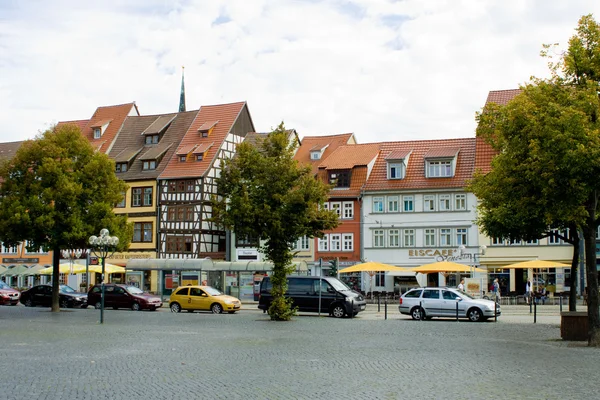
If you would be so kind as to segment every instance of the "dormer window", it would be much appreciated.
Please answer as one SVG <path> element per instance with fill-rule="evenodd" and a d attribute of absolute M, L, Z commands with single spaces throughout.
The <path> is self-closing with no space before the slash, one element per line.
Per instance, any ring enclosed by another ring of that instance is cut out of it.
<path fill-rule="evenodd" d="M 105 132 L 111 120 L 102 120 L 93 124 L 91 127 L 93 131 L 93 135 L 94 139 L 100 139 Z"/>
<path fill-rule="evenodd" d="M 322 157 L 328 145 L 314 145 L 310 150 L 310 159 L 313 160 L 320 160 Z"/>
<path fill-rule="evenodd" d="M 440 148 L 436 149 L 431 149 L 425 154 L 424 158 L 426 163 L 425 168 L 426 178 L 438 178 L 453 177 L 456 166 L 457 156 L 460 150 L 459 148 Z"/>
<path fill-rule="evenodd" d="M 212 132 L 215 126 L 219 121 L 205 121 L 198 129 L 198 130 L 202 137 L 208 137 Z"/>
<path fill-rule="evenodd" d="M 334 185 L 335 188 L 350 188 L 350 171 L 330 171 L 329 174 L 329 183 Z"/>
<path fill-rule="evenodd" d="M 187 160 L 187 156 L 185 155 L 180 155 L 179 157 L 179 161 L 182 162 L 186 162 Z"/>
<path fill-rule="evenodd" d="M 116 163 L 116 171 L 117 173 L 126 172 L 128 168 L 128 163 L 124 162 L 122 163 Z"/>
<path fill-rule="evenodd" d="M 204 157 L 204 153 L 197 153 L 196 156 L 196 161 L 202 161 Z"/>
<path fill-rule="evenodd" d="M 311 160 L 318 160 L 320 159 L 322 154 L 321 151 L 311 151 L 310 156 Z"/>
<path fill-rule="evenodd" d="M 145 138 L 145 144 L 158 144 L 159 140 L 159 135 L 157 134 L 153 134 L 155 135 L 146 135 Z"/>
<path fill-rule="evenodd" d="M 156 169 L 156 161 L 154 160 L 145 160 L 147 161 L 143 161 L 143 170 L 152 170 Z"/>
<path fill-rule="evenodd" d="M 387 163 L 387 179 L 404 179 L 406 175 L 406 171 L 410 155 L 413 150 L 394 150 L 385 158 Z"/>

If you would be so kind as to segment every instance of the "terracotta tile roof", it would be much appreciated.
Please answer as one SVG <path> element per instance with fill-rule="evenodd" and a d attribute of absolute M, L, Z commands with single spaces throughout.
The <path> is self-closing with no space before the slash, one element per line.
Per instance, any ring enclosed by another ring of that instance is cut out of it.
<path fill-rule="evenodd" d="M 332 188 L 329 192 L 329 199 L 342 198 L 357 198 L 361 195 L 361 191 L 367 179 L 369 171 L 367 166 L 362 165 L 352 168 L 350 179 L 350 188 Z M 321 180 L 328 185 L 328 175 L 329 171 L 325 169 L 320 169 L 316 177 Z"/>
<path fill-rule="evenodd" d="M 139 115 L 135 103 L 128 103 L 124 104 L 111 106 L 98 107 L 92 117 L 82 129 L 82 133 L 97 150 L 107 153 L 110 152 L 112 143 L 128 115 L 132 114 Z M 94 139 L 93 127 L 97 127 L 107 121 L 111 121 L 102 136 L 98 139 Z"/>
<path fill-rule="evenodd" d="M 191 153 L 198 145 L 196 144 L 190 144 L 192 145 L 188 145 L 180 147 L 176 152 L 177 155 L 180 156 L 187 155 Z"/>
<path fill-rule="evenodd" d="M 402 160 L 404 159 L 411 153 L 412 149 L 402 149 L 404 150 L 400 150 L 392 151 L 386 158 L 386 160 Z"/>
<path fill-rule="evenodd" d="M 203 143 L 199 145 L 193 150 L 193 154 L 200 154 L 205 152 L 209 149 L 214 145 L 214 142 L 210 142 L 212 143 Z"/>
<path fill-rule="evenodd" d="M 460 150 L 459 148 L 455 148 L 445 147 L 443 148 L 433 148 L 428 151 L 424 156 L 424 158 L 434 158 L 453 157 L 457 155 Z"/>
<path fill-rule="evenodd" d="M 83 130 L 85 126 L 89 123 L 90 120 L 75 120 L 73 121 L 65 121 L 59 122 L 56 124 L 56 128 L 66 125 L 73 125 L 77 126 L 80 130 Z"/>
<path fill-rule="evenodd" d="M 323 136 L 305 136 L 301 141 L 301 143 L 294 157 L 298 162 L 304 165 L 308 164 L 312 165 L 312 172 L 314 176 L 318 171 L 318 166 L 332 153 L 340 146 L 353 143 L 353 133 L 347 133 L 345 134 Z M 315 148 L 320 149 L 327 146 L 320 159 L 316 160 L 312 160 L 310 157 L 310 152 Z"/>
<path fill-rule="evenodd" d="M 204 122 L 198 129 L 198 131 L 202 132 L 203 131 L 207 131 L 214 127 L 219 121 L 206 121 L 208 122 Z"/>
<path fill-rule="evenodd" d="M 180 148 L 209 143 L 213 143 L 217 150 L 211 153 L 212 157 L 204 157 L 203 161 L 190 160 L 186 162 L 180 162 L 178 157 L 170 157 L 166 168 L 159 176 L 160 179 L 176 178 L 197 177 L 204 176 L 213 164 L 226 137 L 233 129 L 243 112 L 249 117 L 246 101 L 227 104 L 202 106 L 199 111 L 195 119 L 187 131 L 180 144 Z M 203 137 L 199 132 L 199 128 L 206 123 L 214 121 L 220 121 L 214 127 L 211 133 L 208 137 Z M 242 136 L 244 136 L 250 131 L 255 131 L 250 119 L 248 129 L 243 132 Z"/>
<path fill-rule="evenodd" d="M 462 138 L 460 139 L 432 140 L 416 141 L 389 142 L 381 143 L 381 152 L 365 185 L 365 190 L 370 191 L 405 190 L 414 190 L 465 187 L 468 180 L 472 178 L 473 174 L 475 158 L 475 138 Z M 457 158 L 457 162 L 454 176 L 449 178 L 425 178 L 425 162 L 424 155 L 432 150 L 445 148 L 460 149 Z M 387 179 L 387 156 L 393 152 L 412 150 L 407 167 L 405 179 Z"/>
<path fill-rule="evenodd" d="M 125 158 L 127 152 L 137 149 L 138 155 L 130 160 L 127 172 L 116 173 L 119 178 L 128 181 L 154 179 L 164 170 L 169 160 L 174 154 L 180 142 L 198 113 L 198 110 L 185 112 L 146 116 L 133 116 L 127 117 L 109 154 L 110 158 Z M 145 145 L 145 135 L 141 134 L 155 122 L 161 119 L 168 119 L 172 121 L 162 135 L 158 144 L 150 145 Z M 161 161 L 157 165 L 155 170 L 142 170 L 143 161 L 139 154 L 147 153 L 150 149 L 170 145 Z"/>
<path fill-rule="evenodd" d="M 319 164 L 318 168 L 330 170 L 335 169 L 350 169 L 356 166 L 365 166 L 372 162 L 379 153 L 380 143 L 370 143 L 368 144 L 364 144 L 346 145 L 340 146 Z"/>
<path fill-rule="evenodd" d="M 168 125 L 176 118 L 176 115 L 169 114 L 171 115 L 164 115 L 160 116 L 147 128 L 142 132 L 142 135 L 151 135 L 158 134 L 164 131 Z"/>
<path fill-rule="evenodd" d="M 476 150 L 475 171 L 479 171 L 483 173 L 487 173 L 491 171 L 491 162 L 493 158 L 497 153 L 497 151 L 493 149 L 491 145 L 486 142 L 483 138 L 477 136 L 476 141 Z"/>
<path fill-rule="evenodd" d="M 19 141 L 15 142 L 12 142 L 0 143 L 0 160 L 8 160 L 12 159 L 17 151 L 21 146 L 24 142 L 25 141 Z"/>
<path fill-rule="evenodd" d="M 510 89 L 508 90 L 504 90 L 490 91 L 487 98 L 486 103 L 495 103 L 501 105 L 505 105 L 516 96 L 521 93 L 521 89 Z"/>
<path fill-rule="evenodd" d="M 90 127 L 94 128 L 98 128 L 108 124 L 113 121 L 111 120 L 113 119 L 107 119 L 105 120 L 97 121 L 92 124 L 90 124 Z"/>

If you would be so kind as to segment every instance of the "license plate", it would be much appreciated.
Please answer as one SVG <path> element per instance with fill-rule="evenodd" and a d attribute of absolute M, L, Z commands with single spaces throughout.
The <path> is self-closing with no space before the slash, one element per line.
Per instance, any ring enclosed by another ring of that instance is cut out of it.
<path fill-rule="evenodd" d="M 364 310 L 366 307 L 366 305 L 361 305 L 360 308 L 362 310 Z"/>

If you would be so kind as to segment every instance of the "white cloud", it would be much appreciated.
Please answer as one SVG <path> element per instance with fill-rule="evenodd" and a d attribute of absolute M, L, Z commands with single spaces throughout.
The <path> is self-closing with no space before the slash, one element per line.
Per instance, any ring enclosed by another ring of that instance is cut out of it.
<path fill-rule="evenodd" d="M 474 136 L 475 112 L 481 109 L 489 91 L 514 88 L 534 75 L 547 76 L 546 62 L 538 55 L 543 43 L 560 42 L 563 49 L 582 15 L 592 13 L 600 19 L 600 3 L 596 0 L 486 0 L 325 1 L 168 1 L 164 0 L 83 2 L 66 0 L 49 2 L 0 2 L 0 141 L 29 139 L 55 121 L 90 118 L 97 106 L 136 101 L 142 114 L 174 112 L 178 107 L 181 67 L 185 65 L 187 109 L 224 102 L 247 100 L 257 129 L 265 132 L 283 120 L 288 128 L 296 128 L 301 136 L 353 132 L 361 142 Z"/>

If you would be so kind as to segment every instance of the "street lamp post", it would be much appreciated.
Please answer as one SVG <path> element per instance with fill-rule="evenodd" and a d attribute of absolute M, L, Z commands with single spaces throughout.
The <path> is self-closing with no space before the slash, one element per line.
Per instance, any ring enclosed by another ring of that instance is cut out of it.
<path fill-rule="evenodd" d="M 69 260 L 70 271 L 68 272 L 73 275 L 73 261 L 79 259 L 85 251 L 81 249 L 62 249 L 61 253 L 63 257 Z"/>
<path fill-rule="evenodd" d="M 100 322 L 102 325 L 104 318 L 105 283 L 105 259 L 115 253 L 119 241 L 118 237 L 109 235 L 108 229 L 101 229 L 99 237 L 93 235 L 89 237 L 89 243 L 91 247 L 91 251 L 98 257 L 102 259 L 101 288 Z"/>

